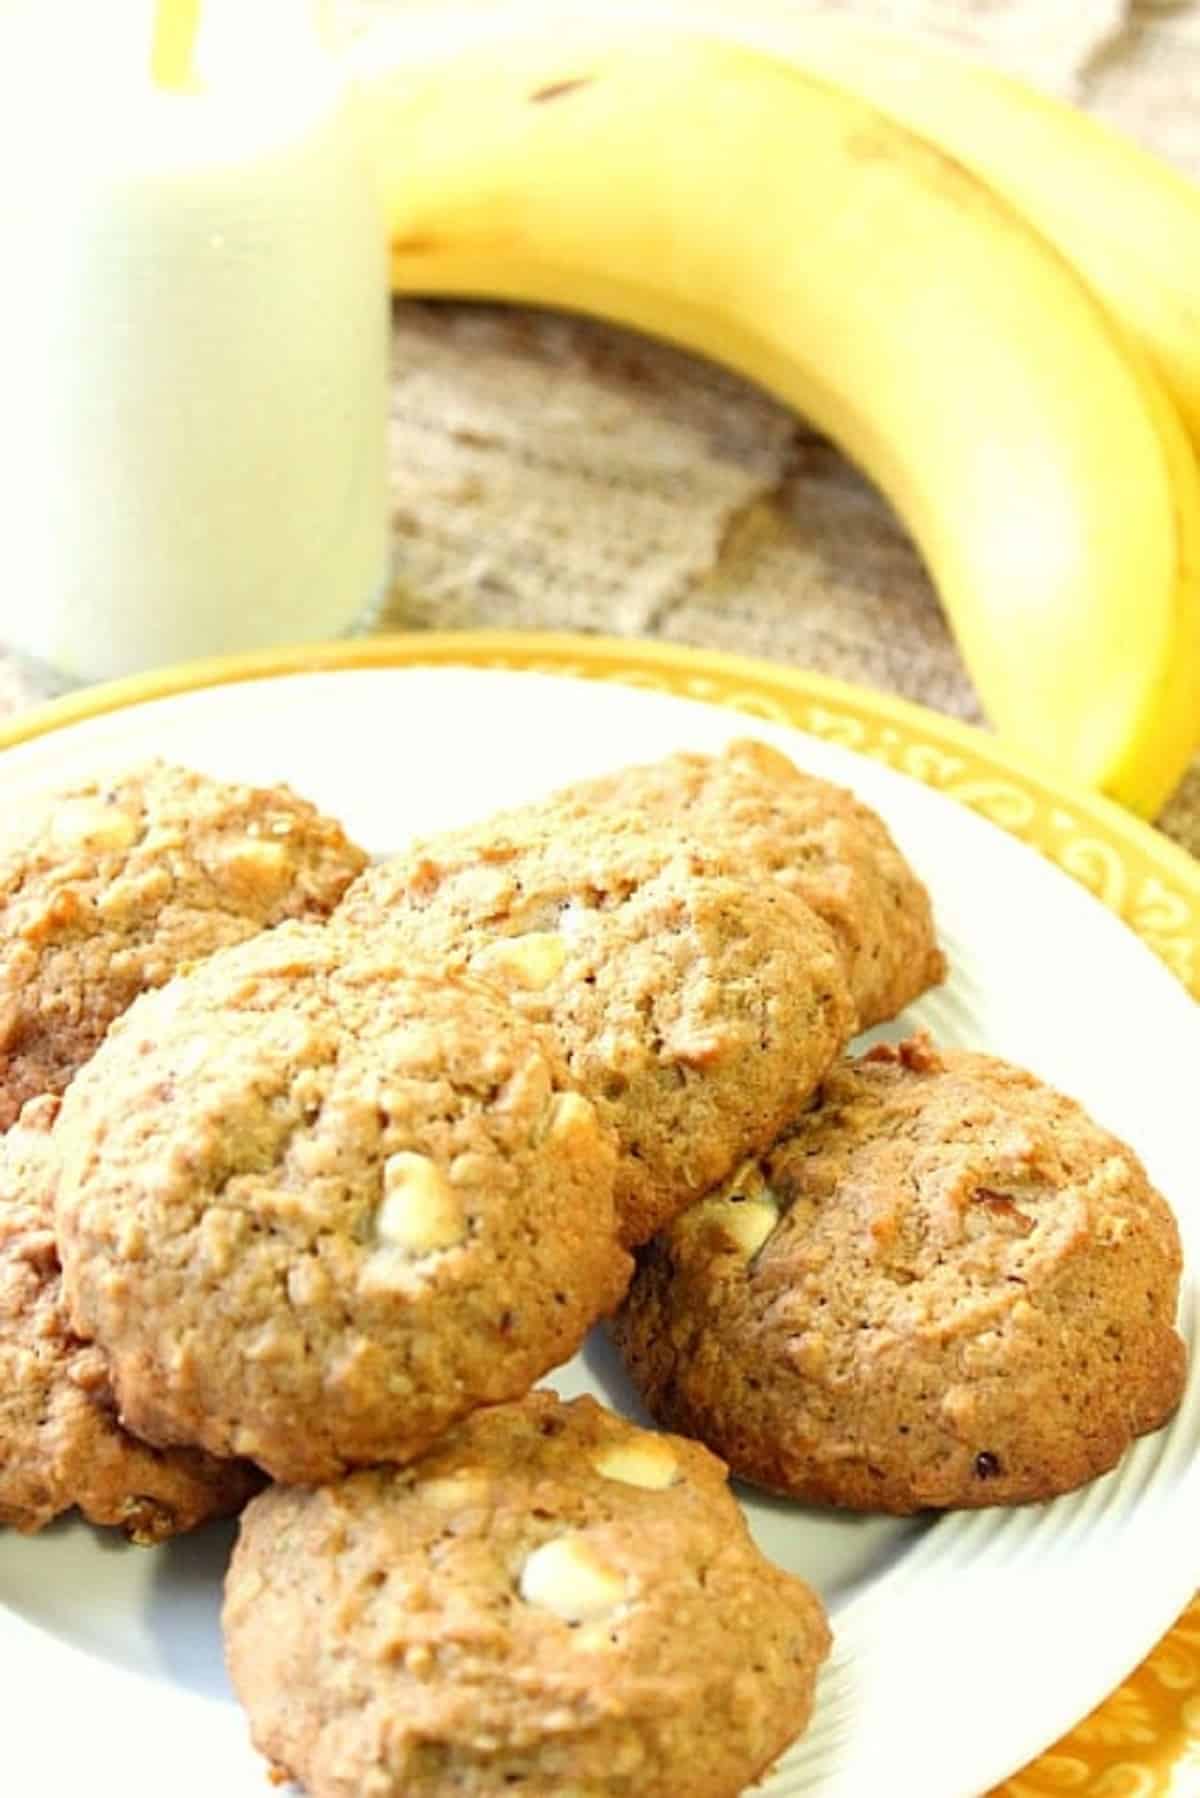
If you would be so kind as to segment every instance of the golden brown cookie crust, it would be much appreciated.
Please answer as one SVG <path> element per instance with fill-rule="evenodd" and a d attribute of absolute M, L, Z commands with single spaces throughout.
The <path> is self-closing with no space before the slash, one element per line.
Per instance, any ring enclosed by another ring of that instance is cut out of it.
<path fill-rule="evenodd" d="M 274 1488 L 248 1508 L 227 1580 L 224 1619 L 228 1664 L 258 1748 L 316 1798 L 422 1798 L 517 1791 L 540 1798 L 732 1798 L 760 1775 L 809 1720 L 815 1674 L 829 1649 L 828 1629 L 816 1595 L 758 1554 L 718 1462 L 696 1444 L 637 1430 L 587 1398 L 568 1404 L 542 1391 L 521 1402 L 474 1415 L 412 1468 L 366 1471 L 317 1491 Z"/>
<path fill-rule="evenodd" d="M 155 760 L 101 779 L 80 782 L 41 801 L 8 824 L 0 851 L 0 1130 L 11 1125 L 25 1098 L 61 1090 L 102 1039 L 110 1022 L 143 990 L 160 985 L 181 966 L 285 919 L 326 916 L 367 859 L 335 823 L 284 787 L 262 789 L 220 781 Z"/>
<path fill-rule="evenodd" d="M 1176 1221 L 1131 1151 L 1092 1122 L 1079 1106 L 1022 1071 L 983 1055 L 937 1049 L 922 1036 L 838 1067 L 790 1132 L 724 1190 L 694 1207 L 647 1249 L 613 1332 L 636 1386 L 657 1419 L 708 1442 L 741 1478 L 814 1502 L 893 1512 L 1038 1500 L 1069 1491 L 1113 1466 L 1137 1436 L 1164 1424 L 1181 1397 L 1186 1351 L 1174 1325 L 1182 1259 Z"/>
<path fill-rule="evenodd" d="M 946 976 L 946 963 L 936 939 L 930 898 L 877 814 L 846 789 L 798 770 L 786 756 L 759 741 L 734 741 L 719 757 L 683 752 L 571 786 L 554 797 L 557 803 L 594 819 L 598 811 L 633 811 L 644 824 L 684 830 L 741 875 L 766 874 L 800 896 L 832 929 L 863 1030 L 888 1019 Z"/>
<path fill-rule="evenodd" d="M 671 834 L 565 818 L 550 808 L 424 842 L 407 854 L 369 869 L 350 889 L 332 923 L 366 932 L 386 932 L 402 947 L 491 981 L 534 1023 L 550 1028 L 574 1078 L 615 1132 L 622 1150 L 616 1198 L 625 1241 L 636 1245 L 770 1139 L 814 1087 L 850 1036 L 853 1012 L 833 938 L 808 907 L 776 885 L 730 879 Z"/>
<path fill-rule="evenodd" d="M 132 1437 L 116 1420 L 102 1352 L 72 1334 L 67 1318 L 53 1227 L 55 1157 L 51 1131 L 59 1101 L 49 1096 L 31 1101 L 0 1143 L 0 1523 L 31 1534 L 76 1506 L 91 1523 L 120 1526 L 138 1544 L 156 1543 L 214 1517 L 234 1513 L 263 1482 L 246 1464 L 218 1461 L 193 1449 L 156 1450 Z"/>
<path fill-rule="evenodd" d="M 411 1458 L 472 1407 L 516 1396 L 575 1350 L 594 1319 L 614 1308 L 629 1278 L 630 1260 L 617 1246 L 612 1194 L 615 1149 L 591 1106 L 572 1089 L 552 1049 L 489 988 L 416 972 L 409 957 L 319 925 L 287 924 L 208 960 L 133 1005 L 65 1094 L 58 1130 L 63 1160 L 57 1215 L 67 1291 L 76 1327 L 105 1348 L 124 1419 L 146 1439 L 250 1457 L 278 1479 L 325 1480 L 358 1463 Z"/>

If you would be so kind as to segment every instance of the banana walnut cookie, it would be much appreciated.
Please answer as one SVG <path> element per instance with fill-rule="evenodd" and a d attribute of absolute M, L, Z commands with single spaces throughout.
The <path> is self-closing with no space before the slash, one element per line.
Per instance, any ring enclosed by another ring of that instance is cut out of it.
<path fill-rule="evenodd" d="M 412 1458 L 473 1407 L 515 1397 L 576 1350 L 591 1324 L 620 1301 L 632 1267 L 617 1242 L 613 1194 L 615 1147 L 593 1108 L 571 1085 L 551 1046 L 489 987 L 421 972 L 411 955 L 316 924 L 289 923 L 216 955 L 133 1003 L 65 1093 L 56 1132 L 62 1156 L 56 1219 L 73 1326 L 104 1349 L 123 1419 L 144 1439 L 250 1458 L 279 1480 L 324 1481 L 357 1464 Z"/>
<path fill-rule="evenodd" d="M 8 821 L 0 847 L 0 1130 L 11 1125 L 25 1100 L 43 1092 L 60 1092 L 101 1041 L 110 1023 L 145 989 L 159 986 L 181 966 L 289 918 L 324 917 L 367 860 L 337 824 L 284 787 L 258 788 L 222 781 L 153 760 L 106 778 L 82 781 L 38 801 Z"/>
<path fill-rule="evenodd" d="M 809 1720 L 815 1677 L 831 1645 L 821 1602 L 803 1582 L 773 1566 L 756 1550 L 720 1463 L 696 1443 L 641 1431 L 585 1397 L 566 1404 L 547 1391 L 473 1416 L 413 1467 L 363 1471 L 318 1490 L 273 1488 L 246 1510 L 226 1583 L 224 1625 L 228 1665 L 256 1744 L 280 1776 L 298 1779 L 313 1798 L 429 1798 L 514 1791 L 534 1798 L 733 1798 L 758 1779 Z"/>
<path fill-rule="evenodd" d="M 1176 1222 L 1131 1150 L 1093 1123 L 1080 1107 L 1021 1070 L 981 1054 L 940 1049 L 920 1036 L 840 1066 L 771 1149 L 679 1219 L 645 1250 L 614 1335 L 637 1388 L 656 1419 L 705 1441 L 745 1480 L 806 1501 L 895 1513 L 1040 1500 L 1071 1490 L 1114 1466 L 1136 1437 L 1164 1424 L 1180 1400 L 1186 1349 L 1174 1326 L 1182 1257 Z"/>

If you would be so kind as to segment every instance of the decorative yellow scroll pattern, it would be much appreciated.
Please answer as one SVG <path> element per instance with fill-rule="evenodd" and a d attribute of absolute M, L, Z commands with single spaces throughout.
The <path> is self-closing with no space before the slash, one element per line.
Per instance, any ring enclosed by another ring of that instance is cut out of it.
<path fill-rule="evenodd" d="M 1194 1798 L 1200 1791 L 1200 1597 L 1189 1606 L 1170 1633 L 1123 1684 L 1051 1751 L 994 1791 L 993 1798 L 1113 1798 Z"/>

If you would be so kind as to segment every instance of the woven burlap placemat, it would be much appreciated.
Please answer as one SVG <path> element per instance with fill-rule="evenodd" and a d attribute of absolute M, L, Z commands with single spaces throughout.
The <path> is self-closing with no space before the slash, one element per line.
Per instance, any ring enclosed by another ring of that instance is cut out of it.
<path fill-rule="evenodd" d="M 893 691 L 966 719 L 980 720 L 978 704 L 919 558 L 890 508 L 832 448 L 783 407 L 718 368 L 612 327 L 530 310 L 412 302 L 395 308 L 391 427 L 394 587 L 378 621 L 381 629 L 509 627 L 636 634 L 763 656 Z M 979 54 L 1110 119 L 1200 178 L 1200 5 L 1133 5 L 1130 0 L 858 0 L 815 10 L 850 12 Z M 1200 757 L 1159 823 L 1200 857 Z M 353 25 L 368 28 L 383 15 L 441 10 L 426 0 L 352 0 Z M 36 689 L 22 670 L 0 657 L 0 713 L 30 703 Z M 786 11 L 790 0 L 745 0 L 744 11 Z M 562 0 L 563 15 L 587 0 Z"/>

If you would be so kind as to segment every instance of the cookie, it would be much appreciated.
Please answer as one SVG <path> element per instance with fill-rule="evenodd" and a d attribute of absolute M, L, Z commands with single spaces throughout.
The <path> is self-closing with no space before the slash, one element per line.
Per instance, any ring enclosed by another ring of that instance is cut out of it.
<path fill-rule="evenodd" d="M 760 742 L 742 739 L 715 757 L 685 752 L 576 784 L 555 796 L 555 802 L 594 819 L 599 811 L 633 811 L 646 823 L 684 829 L 743 874 L 755 872 L 771 876 L 799 895 L 830 926 L 841 955 L 861 1030 L 888 1019 L 946 976 L 946 963 L 937 943 L 929 894 L 904 859 L 881 818 L 846 789 L 798 770 L 783 754 Z"/>
<path fill-rule="evenodd" d="M 755 1548 L 717 1460 L 694 1443 L 637 1430 L 587 1398 L 567 1403 L 543 1392 L 471 1418 L 413 1468 L 366 1471 L 319 1490 L 273 1489 L 245 1512 L 226 1584 L 224 1627 L 229 1671 L 260 1751 L 317 1798 L 424 1798 L 517 1791 L 530 1798 L 731 1798 L 756 1779 L 809 1720 L 816 1672 L 828 1653 L 829 1634 L 820 1602 L 804 1583 L 769 1564 Z"/>
<path fill-rule="evenodd" d="M 29 1101 L 16 1125 L 0 1141 L 0 1524 L 31 1534 L 76 1506 L 91 1523 L 120 1526 L 135 1543 L 154 1544 L 214 1517 L 234 1513 L 261 1484 L 261 1478 L 245 1464 L 219 1461 L 190 1448 L 159 1453 L 122 1429 L 112 1405 L 104 1360 L 99 1350 L 74 1336 L 67 1320 L 53 1226 L 55 1159 L 52 1127 L 59 1101 L 49 1096 Z"/>
<path fill-rule="evenodd" d="M 561 820 L 549 809 L 496 829 L 486 825 L 429 841 L 359 877 L 334 916 L 334 925 L 387 934 L 405 949 L 497 983 L 526 1018 L 551 1030 L 575 1080 L 615 1131 L 622 1150 L 617 1177 L 617 1203 L 626 1243 L 639 1243 L 773 1137 L 840 1052 L 853 1027 L 853 1012 L 831 934 L 808 908 L 781 888 L 710 872 L 704 858 L 668 834 Z"/>
<path fill-rule="evenodd" d="M 367 859 L 337 825 L 283 787 L 260 789 L 223 782 L 161 762 L 149 762 L 102 780 L 85 781 L 41 800 L 7 825 L 0 853 L 0 1130 L 11 1125 L 25 1099 L 43 1092 L 59 1092 L 100 1043 L 110 1022 L 143 990 L 160 985 L 181 966 L 290 917 L 325 916 Z"/>
<path fill-rule="evenodd" d="M 58 1128 L 62 1157 L 57 1223 L 73 1323 L 105 1349 L 124 1421 L 153 1443 L 187 1443 L 254 1460 L 279 1480 L 320 1481 L 361 1463 L 411 1458 L 472 1407 L 518 1396 L 576 1349 L 595 1318 L 615 1307 L 630 1275 L 629 1259 L 617 1245 L 612 1193 L 615 1149 L 590 1104 L 573 1089 L 551 1048 L 490 989 L 414 971 L 410 956 L 312 924 L 287 924 L 213 957 L 133 1004 L 66 1092 Z"/>
<path fill-rule="evenodd" d="M 903 1514 L 927 1507 L 973 1507 L 1044 1499 L 1071 1490 L 1114 1466 L 1135 1438 L 1164 1424 L 1181 1397 L 1186 1351 L 1174 1325 L 1182 1258 L 1175 1219 L 1131 1151 L 1091 1121 L 1080 1106 L 1020 1070 L 980 1054 L 937 1049 L 920 1036 L 841 1066 L 769 1153 L 682 1217 L 645 1251 L 614 1335 L 635 1384 L 655 1418 L 708 1442 L 741 1478 L 811 1502 Z"/>

